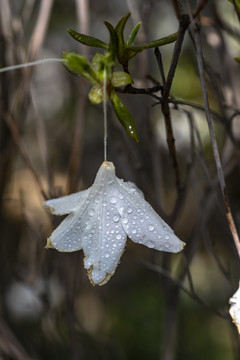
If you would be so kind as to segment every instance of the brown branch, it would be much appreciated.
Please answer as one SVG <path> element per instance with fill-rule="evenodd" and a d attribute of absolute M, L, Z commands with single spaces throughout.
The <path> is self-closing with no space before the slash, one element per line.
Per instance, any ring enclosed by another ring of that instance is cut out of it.
<path fill-rule="evenodd" d="M 163 93 L 161 106 L 163 115 L 164 116 L 166 132 L 167 136 L 167 142 L 175 173 L 175 180 L 178 191 L 182 190 L 181 189 L 180 173 L 179 168 L 176 151 L 175 142 L 175 138 L 174 138 L 172 125 L 168 100 L 170 93 L 171 86 L 172 84 L 179 58 L 183 42 L 185 32 L 189 24 L 189 19 L 188 15 L 184 14 L 180 16 L 179 24 L 178 37 L 175 44 L 173 56 L 171 65 L 168 74 L 166 82 Z"/>
<path fill-rule="evenodd" d="M 34 30 L 30 40 L 28 51 L 28 54 L 27 61 L 32 61 L 36 58 L 41 47 L 43 43 L 45 37 L 48 24 L 54 0 L 42 0 L 41 2 L 39 11 L 38 16 Z"/>
<path fill-rule="evenodd" d="M 208 0 L 202 0 L 198 5 L 195 11 L 194 11 L 192 16 L 194 17 L 192 18 L 196 18 L 202 10 L 206 4 L 207 4 Z"/>
<path fill-rule="evenodd" d="M 200 79 L 203 97 L 206 114 L 212 146 L 215 161 L 217 170 L 218 177 L 224 205 L 226 215 L 228 222 L 232 235 L 239 257 L 240 257 L 240 243 L 236 228 L 232 214 L 228 198 L 227 193 L 224 175 L 222 167 L 219 153 L 211 115 L 208 99 L 208 95 L 206 86 L 206 82 L 204 72 L 204 64 L 200 38 L 200 30 L 198 24 L 196 24 L 191 15 L 190 17 L 191 21 L 191 29 L 192 37 L 194 40 L 195 45 L 197 54 L 197 59 Z"/>

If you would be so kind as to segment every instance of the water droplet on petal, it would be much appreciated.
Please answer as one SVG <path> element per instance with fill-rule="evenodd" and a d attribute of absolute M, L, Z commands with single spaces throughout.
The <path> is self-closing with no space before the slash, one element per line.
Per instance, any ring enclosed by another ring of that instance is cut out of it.
<path fill-rule="evenodd" d="M 102 204 L 105 208 L 107 205 L 107 204 L 104 200 Z"/>
<path fill-rule="evenodd" d="M 133 211 L 131 207 L 128 207 L 127 211 L 129 214 L 133 212 L 131 211 Z"/>
<path fill-rule="evenodd" d="M 136 229 L 133 229 L 132 232 L 132 234 L 136 234 Z"/>
<path fill-rule="evenodd" d="M 169 239 L 169 235 L 165 235 L 165 239 L 168 240 Z"/>
<path fill-rule="evenodd" d="M 123 224 L 127 224 L 128 223 L 128 219 L 126 218 L 125 217 L 122 221 Z"/>
<path fill-rule="evenodd" d="M 169 243 L 166 242 L 164 245 L 165 245 L 165 248 L 169 248 L 170 247 Z"/>
<path fill-rule="evenodd" d="M 114 196 L 110 198 L 110 202 L 113 204 L 115 204 L 117 202 L 117 198 Z"/>
<path fill-rule="evenodd" d="M 122 237 L 119 233 L 116 237 L 117 240 L 120 240 Z"/>
<path fill-rule="evenodd" d="M 89 213 L 90 216 L 93 216 L 95 212 L 95 210 L 94 209 L 90 209 L 88 213 Z"/>
<path fill-rule="evenodd" d="M 121 200 L 124 198 L 124 195 L 121 193 L 120 192 L 119 197 Z"/>
<path fill-rule="evenodd" d="M 154 226 L 153 225 L 149 225 L 148 229 L 151 231 L 155 230 L 154 229 Z"/>
<path fill-rule="evenodd" d="M 113 220 L 114 222 L 118 222 L 120 218 L 119 215 L 115 215 L 113 218 Z"/>
<path fill-rule="evenodd" d="M 110 255 L 107 253 L 105 254 L 105 258 L 109 258 Z"/>
<path fill-rule="evenodd" d="M 149 241 L 148 240 L 147 245 L 149 248 L 153 248 L 155 244 L 154 243 L 153 241 Z"/>

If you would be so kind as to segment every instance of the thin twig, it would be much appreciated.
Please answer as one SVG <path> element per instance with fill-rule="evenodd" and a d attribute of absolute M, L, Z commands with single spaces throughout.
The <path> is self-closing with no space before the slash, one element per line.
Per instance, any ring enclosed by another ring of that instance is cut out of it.
<path fill-rule="evenodd" d="M 162 60 L 162 56 L 160 51 L 158 47 L 156 47 L 154 51 L 154 55 L 155 55 L 157 60 L 158 66 L 162 81 L 163 86 L 165 86 L 166 82 L 163 66 Z"/>
<path fill-rule="evenodd" d="M 27 57 L 28 61 L 33 61 L 37 56 L 39 51 L 42 46 L 45 37 L 48 24 L 54 0 L 42 0 L 40 4 L 40 7 L 37 20 L 36 23 L 33 33 L 31 37 L 28 49 L 28 55 Z"/>
<path fill-rule="evenodd" d="M 162 275 L 168 279 L 170 279 L 172 283 L 173 283 L 181 290 L 200 305 L 206 308 L 214 314 L 222 318 L 227 319 L 228 319 L 228 315 L 218 311 L 212 308 L 203 300 L 197 295 L 194 289 L 193 285 L 193 281 L 189 277 L 189 282 L 191 285 L 191 291 L 190 291 L 183 285 L 181 280 L 174 276 L 168 271 L 157 265 L 150 263 L 146 261 L 142 260 L 143 261 L 139 262 L 147 268 Z M 189 271 L 188 274 L 189 276 Z"/>
<path fill-rule="evenodd" d="M 47 196 L 43 188 L 43 186 L 39 177 L 39 176 L 35 170 L 30 159 L 28 152 L 22 140 L 16 125 L 15 124 L 13 120 L 9 114 L 4 114 L 4 119 L 8 126 L 11 133 L 12 137 L 20 152 L 26 164 L 30 171 L 31 175 L 32 175 L 35 182 L 39 188 L 45 200 L 46 198 L 47 200 Z"/>
<path fill-rule="evenodd" d="M 163 115 L 164 115 L 165 125 L 167 137 L 167 142 L 175 173 L 175 180 L 178 191 L 181 191 L 181 184 L 179 166 L 177 158 L 175 143 L 172 126 L 169 106 L 168 101 L 169 96 L 171 87 L 175 73 L 182 47 L 185 32 L 189 24 L 189 19 L 188 15 L 184 14 L 180 16 L 179 24 L 178 37 L 174 47 L 174 51 L 170 68 L 167 78 L 163 93 L 161 106 Z"/>
<path fill-rule="evenodd" d="M 194 11 L 192 16 L 194 17 L 192 18 L 196 18 L 205 6 L 207 4 L 208 0 L 202 0 L 198 5 L 195 11 Z"/>
<path fill-rule="evenodd" d="M 81 96 L 78 96 L 77 109 L 75 119 L 75 124 L 71 152 L 69 162 L 68 178 L 67 183 L 67 187 L 66 192 L 69 193 L 76 191 L 77 182 L 79 177 L 79 172 L 81 164 L 82 158 L 84 139 L 84 132 L 86 113 L 87 98 L 86 94 L 87 90 L 87 83 L 84 79 L 80 79 L 82 80 L 78 83 L 77 90 Z M 88 0 L 76 0 L 77 16 L 78 26 L 81 33 L 89 33 L 89 7 Z M 81 44 L 81 52 L 87 57 L 89 52 L 88 47 Z"/>
<path fill-rule="evenodd" d="M 223 198 L 224 206 L 228 222 L 232 235 L 239 257 L 240 257 L 240 243 L 236 228 L 232 214 L 228 198 L 227 193 L 224 175 L 221 163 L 215 134 L 208 100 L 208 95 L 206 87 L 206 83 L 204 73 L 204 68 L 203 57 L 200 38 L 199 27 L 193 20 L 192 16 L 190 16 L 191 22 L 191 29 L 196 48 L 197 54 L 197 59 L 200 79 L 203 97 L 206 114 L 211 140 L 213 151 L 215 161 L 217 170 L 220 187 Z"/>

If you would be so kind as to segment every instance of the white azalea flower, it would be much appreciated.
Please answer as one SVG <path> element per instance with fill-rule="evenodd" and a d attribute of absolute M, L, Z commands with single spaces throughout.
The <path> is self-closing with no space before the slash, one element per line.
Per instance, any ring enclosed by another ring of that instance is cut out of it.
<path fill-rule="evenodd" d="M 240 335 L 240 285 L 239 283 L 239 287 L 235 293 L 230 299 L 229 302 L 231 306 L 230 307 L 229 312 L 233 320 L 233 321 L 237 327 L 239 333 Z"/>
<path fill-rule="evenodd" d="M 102 285 L 106 283 L 114 273 L 125 248 L 127 236 L 134 242 L 145 245 L 150 248 L 158 250 L 176 253 L 183 249 L 185 244 L 177 238 L 172 229 L 165 223 L 145 200 L 143 194 L 133 183 L 124 181 L 116 177 L 113 163 L 105 161 L 101 166 L 96 176 L 95 182 L 89 189 L 63 197 L 46 201 L 45 206 L 49 208 L 52 213 L 56 215 L 64 215 L 69 214 L 54 231 L 47 242 L 47 248 L 54 248 L 62 252 L 71 252 L 83 249 L 85 257 L 84 260 L 84 265 L 87 270 L 90 281 L 94 284 Z"/>

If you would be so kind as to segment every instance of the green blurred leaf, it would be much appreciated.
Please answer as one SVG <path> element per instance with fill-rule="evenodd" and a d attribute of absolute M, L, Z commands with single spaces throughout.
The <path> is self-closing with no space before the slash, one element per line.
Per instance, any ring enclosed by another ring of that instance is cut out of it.
<path fill-rule="evenodd" d="M 94 37 L 88 36 L 77 32 L 71 29 L 67 29 L 67 30 L 72 37 L 79 42 L 85 45 L 93 47 L 100 48 L 107 50 L 108 49 L 108 45 L 102 41 Z"/>
<path fill-rule="evenodd" d="M 127 43 L 127 46 L 130 47 L 132 46 L 136 37 L 138 32 L 141 25 L 141 22 L 140 22 L 136 24 L 131 33 L 129 36 Z"/>
<path fill-rule="evenodd" d="M 133 81 L 131 77 L 128 73 L 121 71 L 116 71 L 112 73 L 111 82 L 114 87 L 122 86 L 133 83 Z"/>
<path fill-rule="evenodd" d="M 115 112 L 119 120 L 124 127 L 128 135 L 133 139 L 138 142 L 138 138 L 134 122 L 132 117 L 126 106 L 123 104 L 116 94 L 115 90 L 113 88 L 110 94 L 110 99 L 112 103 Z"/>
<path fill-rule="evenodd" d="M 91 84 L 96 84 L 94 83 L 99 82 L 98 78 L 85 57 L 77 54 L 75 53 L 67 52 L 62 56 L 64 66 L 72 73 L 75 75 L 81 75 L 87 79 Z"/>
<path fill-rule="evenodd" d="M 240 57 L 235 57 L 234 60 L 239 63 L 240 63 Z"/>
<path fill-rule="evenodd" d="M 136 55 L 138 53 L 146 49 L 153 48 L 169 44 L 176 41 L 178 33 L 177 32 L 168 36 L 151 42 L 140 45 L 133 46 L 130 48 L 125 49 L 125 58 L 126 56 L 129 60 L 130 59 Z"/>
<path fill-rule="evenodd" d="M 96 85 L 93 85 L 88 95 L 89 99 L 90 100 L 92 104 L 96 105 L 102 102 L 103 100 L 103 92 L 99 84 L 94 84 Z"/>
<path fill-rule="evenodd" d="M 235 0 L 235 3 L 239 11 L 240 11 L 240 0 Z M 227 0 L 230 2 L 234 5 L 233 0 Z"/>
<path fill-rule="evenodd" d="M 111 24 L 109 22 L 105 21 L 104 22 L 104 23 L 108 30 L 110 34 L 110 40 L 108 48 L 109 53 L 110 52 L 113 61 L 115 58 L 117 53 L 118 45 L 118 38 L 115 30 Z"/>
<path fill-rule="evenodd" d="M 124 28 L 128 19 L 130 15 L 130 12 L 120 19 L 115 28 L 116 33 L 118 40 L 118 58 L 120 63 L 122 63 L 121 60 L 123 56 L 126 45 L 124 41 L 124 37 L 123 34 Z"/>

